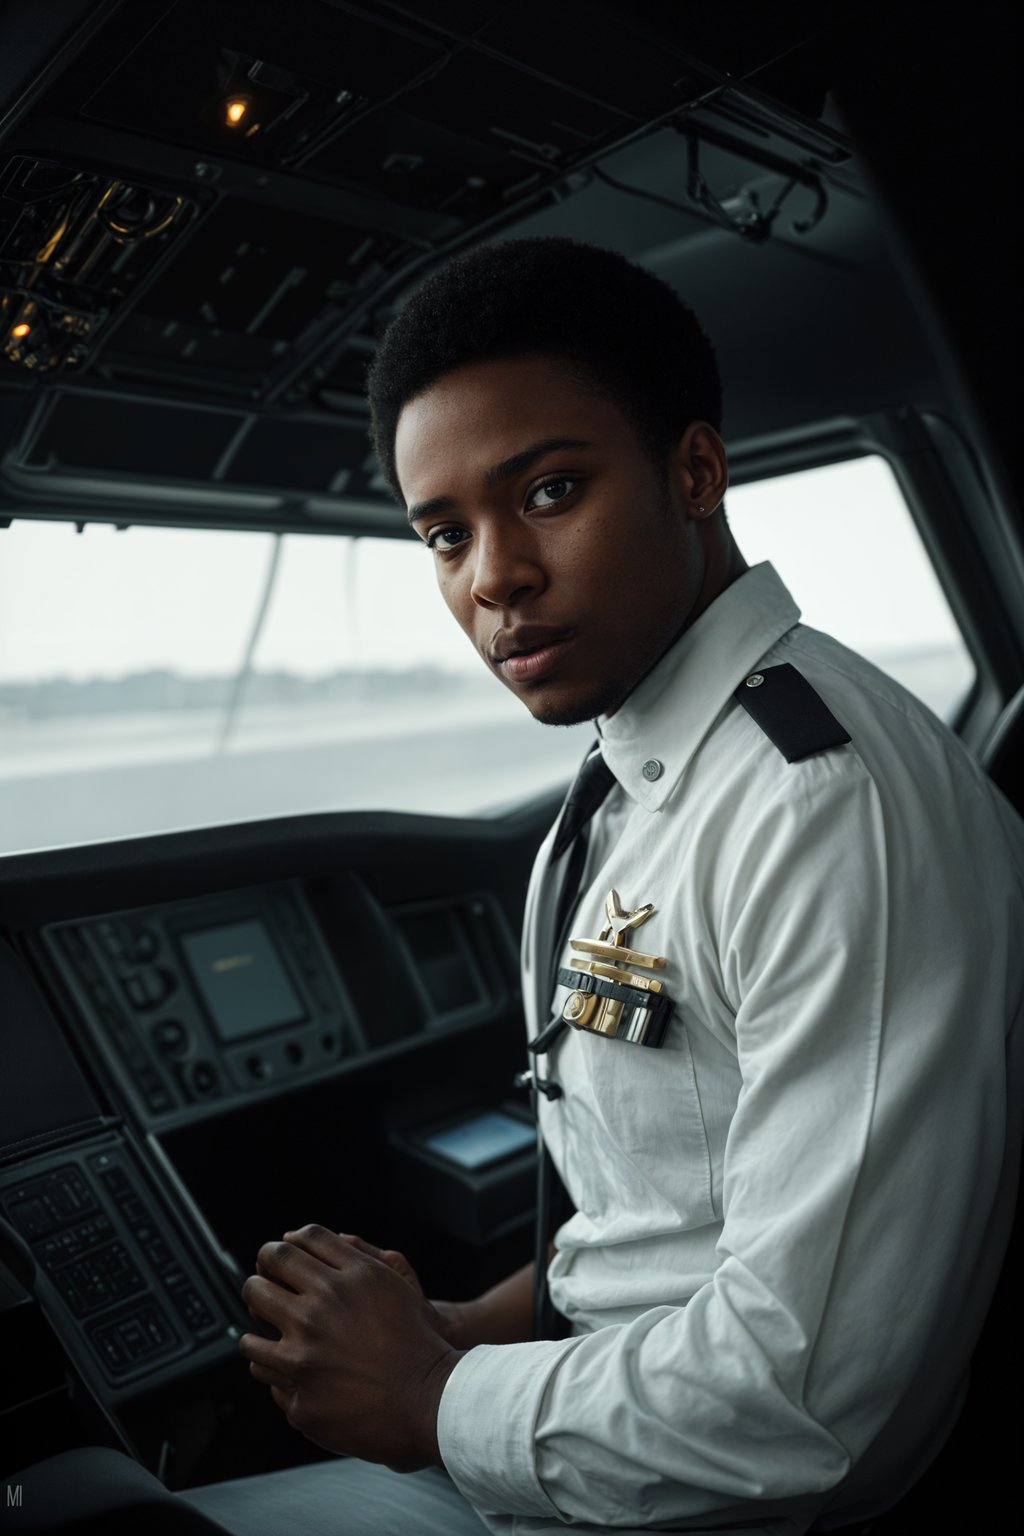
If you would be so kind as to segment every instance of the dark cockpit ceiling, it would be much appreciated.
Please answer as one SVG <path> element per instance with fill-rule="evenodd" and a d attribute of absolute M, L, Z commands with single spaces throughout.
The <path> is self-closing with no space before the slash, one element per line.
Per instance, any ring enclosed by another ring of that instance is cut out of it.
<path fill-rule="evenodd" d="M 0 152 L 0 514 L 402 533 L 367 443 L 363 380 L 376 335 L 409 284 L 445 256 L 480 240 L 556 232 L 616 246 L 670 280 L 696 309 L 718 346 L 725 379 L 729 442 L 905 402 L 948 411 L 941 374 L 895 270 L 849 141 L 827 92 L 829 47 L 816 5 L 506 4 L 490 0 L 342 1 L 181 0 L 161 5 L 66 1 L 5 7 Z"/>

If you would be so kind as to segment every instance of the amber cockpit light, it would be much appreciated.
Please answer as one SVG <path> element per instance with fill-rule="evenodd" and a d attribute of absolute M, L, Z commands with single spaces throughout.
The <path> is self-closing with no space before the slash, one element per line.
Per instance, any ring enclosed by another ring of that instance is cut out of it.
<path fill-rule="evenodd" d="M 245 98 L 239 97 L 229 98 L 225 106 L 225 116 L 228 126 L 237 127 L 242 123 L 248 111 L 249 103 Z"/>

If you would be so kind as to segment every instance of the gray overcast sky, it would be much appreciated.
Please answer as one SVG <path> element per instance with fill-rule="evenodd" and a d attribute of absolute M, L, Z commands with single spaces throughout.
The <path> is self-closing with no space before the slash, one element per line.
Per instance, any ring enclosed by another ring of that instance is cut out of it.
<path fill-rule="evenodd" d="M 273 544 L 270 535 L 139 528 L 123 533 L 92 524 L 79 536 L 70 525 L 17 521 L 0 534 L 0 681 L 117 676 L 158 666 L 197 676 L 232 672 L 241 662 Z M 872 656 L 919 645 L 948 645 L 957 633 L 887 463 L 880 459 L 863 459 L 735 490 L 727 500 L 734 532 L 750 564 L 771 558 L 803 609 L 804 620 Z M 287 537 L 270 612 L 256 656 L 256 666 L 314 675 L 353 665 L 401 669 L 430 663 L 454 670 L 482 670 L 482 664 L 445 609 L 436 588 L 431 557 L 418 541 L 357 540 L 319 535 Z M 623 525 L 623 555 L 629 552 L 630 527 Z"/>

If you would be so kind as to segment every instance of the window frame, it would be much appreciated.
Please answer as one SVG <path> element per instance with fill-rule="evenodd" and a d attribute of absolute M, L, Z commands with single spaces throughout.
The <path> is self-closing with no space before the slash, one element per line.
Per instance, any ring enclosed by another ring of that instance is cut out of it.
<path fill-rule="evenodd" d="M 1024 675 L 1024 550 L 1013 528 L 994 506 L 974 455 L 956 428 L 938 413 L 908 407 L 857 418 L 836 418 L 780 433 L 747 439 L 729 446 L 730 479 L 734 487 L 874 455 L 884 458 L 892 470 L 918 534 L 976 669 L 976 680 L 949 723 L 971 749 L 978 750 Z"/>

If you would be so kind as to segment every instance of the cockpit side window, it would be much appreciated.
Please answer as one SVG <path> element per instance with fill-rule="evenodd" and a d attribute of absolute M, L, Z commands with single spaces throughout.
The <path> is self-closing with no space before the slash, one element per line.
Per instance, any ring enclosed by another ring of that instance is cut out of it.
<path fill-rule="evenodd" d="M 726 500 L 730 524 L 748 563 L 771 559 L 802 610 L 803 623 L 828 632 L 878 665 L 945 719 L 952 720 L 976 678 L 975 664 L 952 614 L 892 469 L 880 454 L 858 458 L 734 487 Z"/>

